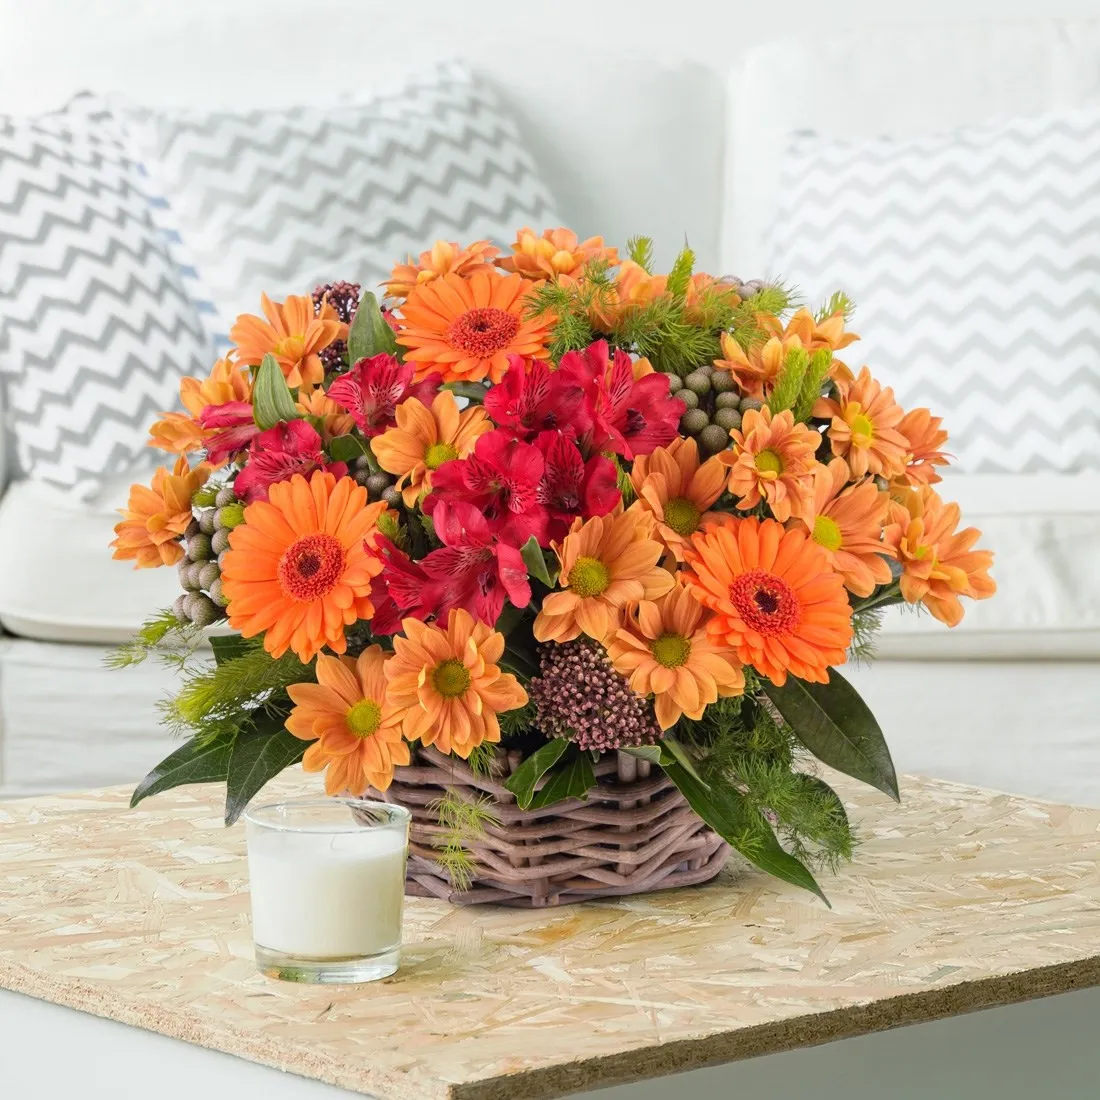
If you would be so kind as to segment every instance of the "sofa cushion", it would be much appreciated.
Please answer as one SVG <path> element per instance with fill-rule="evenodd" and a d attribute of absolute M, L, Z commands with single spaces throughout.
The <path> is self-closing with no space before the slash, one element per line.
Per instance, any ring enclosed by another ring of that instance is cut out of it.
<path fill-rule="evenodd" d="M 12 484 L 0 503 L 0 622 L 9 633 L 45 641 L 118 643 L 126 640 L 157 610 L 170 606 L 180 592 L 175 568 L 133 569 L 130 563 L 112 560 L 108 547 L 118 515 L 115 509 L 126 503 L 129 481 L 115 480 L 91 503 L 80 502 L 71 495 L 39 482 L 21 481 Z"/>

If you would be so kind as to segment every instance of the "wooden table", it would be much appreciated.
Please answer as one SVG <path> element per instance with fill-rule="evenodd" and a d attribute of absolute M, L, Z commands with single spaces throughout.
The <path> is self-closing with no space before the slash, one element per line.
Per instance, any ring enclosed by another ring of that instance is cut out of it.
<path fill-rule="evenodd" d="M 600 1097 L 727 1096 L 733 1080 L 760 1089 L 754 1071 L 818 1059 L 817 1098 L 858 1095 L 830 1060 L 892 1042 L 886 1035 L 805 1052 L 813 1044 L 1100 985 L 1100 810 L 1073 809 L 941 782 L 908 779 L 902 808 L 851 784 L 842 788 L 863 842 L 854 865 L 824 883 L 835 909 L 750 871 L 730 869 L 712 886 L 541 912 L 451 908 L 436 902 L 409 900 L 404 967 L 394 978 L 366 987 L 315 987 L 269 982 L 252 969 L 242 829 L 222 829 L 216 789 L 192 788 L 155 798 L 130 812 L 125 791 L 114 789 L 0 804 L 0 987 L 211 1048 L 204 1063 L 255 1073 L 257 1090 L 269 1071 L 218 1060 L 217 1050 L 387 1100 L 532 1100 L 693 1070 L 672 1083 L 611 1090 Z M 1092 1020 L 1076 1055 L 1092 1059 L 1099 997 L 1092 991 L 898 1032 L 926 1037 L 914 1063 L 936 1073 L 936 1040 L 999 1019 L 1025 1036 L 1067 1037 L 1073 1021 Z M 103 1045 L 140 1033 L 0 993 L 0 1013 L 20 1022 L 22 1034 L 4 1023 L 5 1045 L 37 1025 L 55 1059 L 68 1045 L 57 1041 L 59 1016 L 99 1028 Z M 982 1083 L 992 1086 L 1000 1068 L 1017 1079 L 1034 1060 L 1020 1044 L 1008 1042 L 999 1058 L 984 1054 Z M 150 1060 L 139 1094 L 171 1098 L 179 1081 L 168 1057 Z M 1061 1077 L 1045 1075 L 1045 1099 L 1094 1094 L 1080 1089 L 1058 1092 Z M 302 790 L 303 779 L 281 778 L 270 793 Z M 891 1095 L 954 1100 L 951 1091 L 904 1092 Z M 961 1045 L 981 1053 L 980 1036 Z"/>

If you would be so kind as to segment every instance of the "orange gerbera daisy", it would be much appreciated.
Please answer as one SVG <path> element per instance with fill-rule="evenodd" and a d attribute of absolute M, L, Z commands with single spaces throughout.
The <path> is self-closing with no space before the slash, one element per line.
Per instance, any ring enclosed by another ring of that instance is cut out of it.
<path fill-rule="evenodd" d="M 539 236 L 530 228 L 525 227 L 517 232 L 517 237 L 512 246 L 513 254 L 497 261 L 499 267 L 507 271 L 520 274 L 533 281 L 557 278 L 562 275 L 573 277 L 581 275 L 585 265 L 595 259 L 604 260 L 609 266 L 618 263 L 617 248 L 605 246 L 603 237 L 595 236 L 579 242 L 575 232 L 565 228 L 547 229 Z"/>
<path fill-rule="evenodd" d="M 447 274 L 466 275 L 478 268 L 490 267 L 501 250 L 486 240 L 475 241 L 464 249 L 456 242 L 437 240 L 431 249 L 420 253 L 418 263 L 410 256 L 406 264 L 396 264 L 386 287 L 386 297 L 406 298 L 413 289 Z"/>
<path fill-rule="evenodd" d="M 301 474 L 270 486 L 268 501 L 258 501 L 244 508 L 244 520 L 229 536 L 230 547 L 222 560 L 222 591 L 228 602 L 229 624 L 247 638 L 265 632 L 264 647 L 276 659 L 292 648 L 302 662 L 308 662 L 326 645 L 339 654 L 346 650 L 344 626 L 373 616 L 374 607 L 370 599 L 371 578 L 382 570 L 381 560 L 366 551 L 364 540 L 372 534 L 386 506 L 382 503 L 368 504 L 366 490 L 347 477 L 337 479 L 326 471 L 315 471 L 308 482 Z"/>
<path fill-rule="evenodd" d="M 693 586 L 701 602 L 715 613 L 706 626 L 713 643 L 733 647 L 743 663 L 750 664 L 777 685 L 785 684 L 788 674 L 810 681 L 827 683 L 829 666 L 843 664 L 852 635 L 851 612 L 841 575 L 832 569 L 825 550 L 808 539 L 802 531 L 788 530 L 772 519 L 730 518 L 695 535 L 684 557 L 691 569 L 684 577 Z"/>
<path fill-rule="evenodd" d="M 741 499 L 737 508 L 747 511 L 765 500 L 777 520 L 783 522 L 804 512 L 808 506 L 807 499 L 812 487 L 811 476 L 816 464 L 815 453 L 821 437 L 806 425 L 796 422 L 790 409 L 773 416 L 767 407 L 745 413 L 742 428 L 731 431 L 734 447 L 716 456 L 722 464 L 730 467 L 728 487 L 730 492 Z"/>
<path fill-rule="evenodd" d="M 421 492 L 430 488 L 431 472 L 449 460 L 466 457 L 473 449 L 478 437 L 494 427 L 482 405 L 473 405 L 460 411 L 453 394 L 442 390 L 434 399 L 430 408 L 415 398 L 406 399 L 395 411 L 397 425 L 371 440 L 372 451 L 383 470 L 398 475 L 397 487 L 401 489 L 405 505 L 412 507 Z"/>
<path fill-rule="evenodd" d="M 623 624 L 610 641 L 607 648 L 608 655 L 616 670 L 628 678 L 632 689 L 641 696 L 653 695 L 656 719 L 662 729 L 669 729 L 685 714 L 692 719 L 700 719 L 705 708 L 719 697 L 743 694 L 745 681 L 741 663 L 736 652 L 723 644 L 715 645 L 706 632 L 705 623 L 709 616 L 692 590 L 682 585 L 678 585 L 655 602 L 644 601 L 626 611 Z"/>
<path fill-rule="evenodd" d="M 181 402 L 187 412 L 166 412 L 152 426 L 147 444 L 173 453 L 182 454 L 201 449 L 205 440 L 205 433 L 197 419 L 200 413 L 208 406 L 250 400 L 250 380 L 247 372 L 229 359 L 221 359 L 216 362 L 208 378 L 203 380 L 193 377 L 182 377 L 179 389 Z"/>
<path fill-rule="evenodd" d="M 803 519 L 794 522 L 810 533 L 812 540 L 827 551 L 833 566 L 842 575 L 846 587 L 858 596 L 869 596 L 876 586 L 890 583 L 893 574 L 883 554 L 893 554 L 883 543 L 882 536 L 890 496 L 868 479 L 848 488 L 850 473 L 843 459 L 834 459 L 826 466 L 820 465 L 815 469 L 812 508 Z"/>
<path fill-rule="evenodd" d="M 291 685 L 286 689 L 295 705 L 284 725 L 299 739 L 313 741 L 303 757 L 303 769 L 308 772 L 326 771 L 325 784 L 327 794 L 363 796 L 368 786 L 384 792 L 391 783 L 395 765 L 407 765 L 410 761 L 409 747 L 402 735 L 400 717 L 387 702 L 384 669 L 388 658 L 379 645 L 371 645 L 356 659 L 319 654 L 316 667 L 317 682 Z"/>
<path fill-rule="evenodd" d="M 705 523 L 716 517 L 708 511 L 722 493 L 728 476 L 724 466 L 715 456 L 700 464 L 698 447 L 695 439 L 678 437 L 669 446 L 635 458 L 630 477 L 640 506 L 652 513 L 657 521 L 655 533 L 678 560 L 682 560 L 682 551 L 687 539 Z"/>
<path fill-rule="evenodd" d="M 324 368 L 318 353 L 336 340 L 347 340 L 348 326 L 340 322 L 333 307 L 326 301 L 316 317 L 311 296 L 290 296 L 282 303 L 274 302 L 263 293 L 261 303 L 266 320 L 251 314 L 240 315 L 230 330 L 230 339 L 236 346 L 235 359 L 243 365 L 258 366 L 266 354 L 274 354 L 290 387 L 321 384 L 324 377 Z"/>
<path fill-rule="evenodd" d="M 927 408 L 916 408 L 905 414 L 898 424 L 897 429 L 906 439 L 908 443 L 906 466 L 902 476 L 907 484 L 915 486 L 932 484 L 943 480 L 934 467 L 948 464 L 948 457 L 941 449 L 948 439 L 948 433 L 941 428 L 942 419 L 931 415 Z"/>
<path fill-rule="evenodd" d="M 349 434 L 355 429 L 355 420 L 351 414 L 327 396 L 324 390 L 318 387 L 307 395 L 300 393 L 296 402 L 296 408 L 306 416 L 313 418 L 317 421 L 324 442 L 328 443 L 334 438 Z"/>
<path fill-rule="evenodd" d="M 887 544 L 894 550 L 903 570 L 900 580 L 901 593 L 907 602 L 924 604 L 935 617 L 949 626 L 956 626 L 964 615 L 959 596 L 987 599 L 996 591 L 996 584 L 988 574 L 993 556 L 992 551 L 971 549 L 982 533 L 973 527 L 957 531 L 961 511 L 956 503 L 946 504 L 928 485 L 914 489 L 903 489 L 891 503 L 885 535 Z"/>
<path fill-rule="evenodd" d="M 180 540 L 192 519 L 192 496 L 206 481 L 212 468 L 209 464 L 201 464 L 191 469 L 186 458 L 181 454 L 171 474 L 164 466 L 154 472 L 151 486 L 136 484 L 131 486 L 127 508 L 118 510 L 124 518 L 114 528 L 117 537 L 111 544 L 114 559 L 135 561 L 135 568 L 147 568 L 178 563 L 184 555 Z"/>
<path fill-rule="evenodd" d="M 445 381 L 479 381 L 488 377 L 496 384 L 507 370 L 509 355 L 545 359 L 549 325 L 547 316 L 526 317 L 526 300 L 532 284 L 518 275 L 505 276 L 487 268 L 477 268 L 466 278 L 450 273 L 414 289 L 402 307 L 403 327 L 396 339 L 407 350 L 404 359 L 415 364 L 417 381 L 438 372 Z"/>
<path fill-rule="evenodd" d="M 503 672 L 497 663 L 505 650 L 504 636 L 462 609 L 451 609 L 446 627 L 407 618 L 402 625 L 403 636 L 394 636 L 394 656 L 386 663 L 387 701 L 400 714 L 404 736 L 466 759 L 480 743 L 501 741 L 497 714 L 526 705 L 528 694 L 513 674 Z"/>
<path fill-rule="evenodd" d="M 578 516 L 562 544 L 553 546 L 561 567 L 558 582 L 562 590 L 547 595 L 532 629 L 537 640 L 563 642 L 576 638 L 583 633 L 601 642 L 618 627 L 623 607 L 630 601 L 655 599 L 669 590 L 674 582 L 673 575 L 658 564 L 665 548 L 652 537 L 653 517 L 635 505 L 622 513 L 593 517 L 585 522 Z"/>
<path fill-rule="evenodd" d="M 814 407 L 814 416 L 831 418 L 828 434 L 834 453 L 846 460 L 854 478 L 861 477 L 869 473 L 891 479 L 901 474 L 906 464 L 908 441 L 898 428 L 904 412 L 896 402 L 891 388 L 884 388 L 872 376 L 865 365 L 855 380 L 836 379 L 837 398 L 820 398 Z"/>

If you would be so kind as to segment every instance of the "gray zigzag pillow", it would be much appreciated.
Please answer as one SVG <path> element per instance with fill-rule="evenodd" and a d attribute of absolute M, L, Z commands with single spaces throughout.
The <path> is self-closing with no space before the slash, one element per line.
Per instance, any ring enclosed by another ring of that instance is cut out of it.
<path fill-rule="evenodd" d="M 511 119 L 502 111 L 494 95 L 458 63 L 448 63 L 387 94 L 333 106 L 227 112 L 130 110 L 127 115 L 131 146 L 148 173 L 150 187 L 167 201 L 189 259 L 220 316 L 214 336 L 223 338 L 239 312 L 258 313 L 261 291 L 277 298 L 309 292 L 316 284 L 347 278 L 375 288 L 408 253 L 419 253 L 439 238 L 464 242 L 486 238 L 509 245 L 518 227 L 557 224 L 553 203 Z"/>
<path fill-rule="evenodd" d="M 839 286 L 858 306 L 850 327 L 863 338 L 844 357 L 854 367 L 866 361 L 906 408 L 924 404 L 943 417 L 957 469 L 966 473 L 1100 470 L 1100 108 L 1054 113 L 925 138 L 845 143 L 797 134 L 786 155 L 779 211 L 770 242 L 770 271 L 794 283 L 814 305 Z"/>
<path fill-rule="evenodd" d="M 160 233 L 154 228 L 136 170 L 106 109 L 94 97 L 80 96 L 61 112 L 27 119 L 0 117 L 0 370 L 6 391 L 7 427 L 14 433 L 19 472 L 90 498 L 111 477 L 148 468 L 154 456 L 145 445 L 149 424 L 160 412 L 177 406 L 180 376 L 204 372 L 210 361 L 210 345 Z"/>

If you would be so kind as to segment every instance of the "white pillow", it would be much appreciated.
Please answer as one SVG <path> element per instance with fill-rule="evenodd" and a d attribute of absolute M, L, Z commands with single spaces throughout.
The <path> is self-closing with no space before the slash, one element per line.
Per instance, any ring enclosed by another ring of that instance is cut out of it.
<path fill-rule="evenodd" d="M 927 138 L 846 143 L 795 134 L 785 156 L 779 212 L 769 239 L 770 273 L 796 285 L 812 305 L 823 301 L 834 288 L 844 289 L 858 306 L 851 326 L 863 339 L 853 349 L 852 366 L 865 360 L 905 408 L 924 405 L 943 416 L 957 470 L 968 472 L 1074 471 L 1100 469 L 1100 108 L 1055 113 Z"/>
<path fill-rule="evenodd" d="M 511 119 L 502 111 L 494 95 L 459 63 L 448 63 L 389 92 L 332 106 L 245 111 L 150 111 L 131 108 L 127 115 L 131 146 L 148 173 L 150 190 L 167 206 L 189 260 L 218 312 L 215 336 L 222 339 L 239 312 L 258 313 L 261 291 L 275 298 L 310 292 L 316 284 L 347 279 L 372 288 L 387 277 L 394 264 L 442 239 L 464 242 L 485 238 L 510 244 L 518 227 L 557 224 L 552 201 Z"/>

